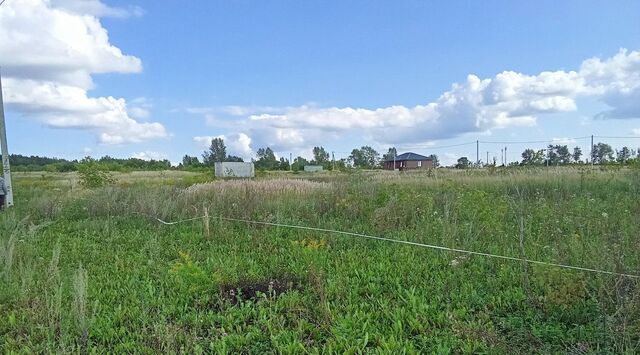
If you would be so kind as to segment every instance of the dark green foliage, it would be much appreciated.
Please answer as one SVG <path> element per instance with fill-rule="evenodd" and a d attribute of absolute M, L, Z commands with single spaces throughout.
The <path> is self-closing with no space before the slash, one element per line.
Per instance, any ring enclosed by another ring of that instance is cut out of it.
<path fill-rule="evenodd" d="M 78 173 L 80 178 L 80 184 L 88 188 L 96 188 L 106 186 L 115 183 L 115 178 L 105 169 L 103 165 L 99 164 L 94 159 L 87 157 L 80 162 L 77 166 Z"/>
<path fill-rule="evenodd" d="M 558 165 L 565 165 L 571 163 L 572 159 L 572 156 L 567 146 L 565 145 L 549 145 L 547 149 L 547 165 L 557 166 Z"/>
<path fill-rule="evenodd" d="M 635 153 L 627 147 L 625 145 L 623 148 L 617 151 L 616 152 L 616 161 L 622 164 L 626 164 L 632 157 Z"/>
<path fill-rule="evenodd" d="M 225 158 L 226 163 L 227 162 L 244 162 L 243 158 L 237 156 L 229 155 Z"/>
<path fill-rule="evenodd" d="M 545 155 L 543 150 L 540 150 L 536 151 L 532 149 L 526 149 L 522 154 L 522 165 L 540 165 L 544 164 L 545 160 Z"/>
<path fill-rule="evenodd" d="M 76 160 L 71 161 L 63 159 L 50 158 L 34 156 L 28 157 L 20 155 L 10 155 L 10 162 L 13 171 L 38 171 L 61 172 L 69 172 L 78 170 L 78 164 L 81 164 Z M 171 163 L 167 160 L 158 161 L 156 160 L 145 160 L 134 158 L 123 159 L 104 156 L 95 161 L 100 165 L 102 170 L 123 172 L 128 171 L 153 171 L 171 169 Z"/>
<path fill-rule="evenodd" d="M 325 151 L 325 149 L 321 146 L 319 147 L 314 147 L 312 151 L 314 158 L 312 162 L 313 165 L 320 165 L 324 167 L 325 169 L 329 167 L 331 162 L 329 153 Z"/>
<path fill-rule="evenodd" d="M 609 144 L 599 142 L 593 146 L 592 157 L 592 161 L 597 164 L 601 164 L 606 163 L 613 160 L 613 155 L 614 151 Z"/>
<path fill-rule="evenodd" d="M 270 147 L 265 148 L 259 148 L 257 151 L 257 160 L 254 161 L 255 167 L 256 169 L 265 170 L 277 170 L 279 167 L 279 161 L 277 160 L 273 151 Z"/>
<path fill-rule="evenodd" d="M 579 163 L 582 155 L 582 151 L 580 147 L 576 146 L 575 148 L 574 146 L 572 157 L 574 163 Z"/>
<path fill-rule="evenodd" d="M 379 161 L 379 153 L 370 146 L 364 146 L 359 149 L 353 149 L 348 159 L 353 166 L 357 168 L 372 169 L 378 167 Z"/>
<path fill-rule="evenodd" d="M 434 154 L 429 155 L 429 156 L 433 161 L 433 166 L 436 168 L 440 166 L 440 164 L 438 156 Z"/>
<path fill-rule="evenodd" d="M 395 147 L 390 147 L 392 148 L 389 148 L 387 153 L 383 155 L 383 161 L 391 161 L 395 158 L 393 157 L 397 157 L 397 151 Z"/>
<path fill-rule="evenodd" d="M 195 167 L 200 166 L 202 165 L 198 159 L 197 157 L 193 157 L 188 155 L 185 155 L 182 160 L 182 166 L 185 167 Z"/>
<path fill-rule="evenodd" d="M 214 138 L 211 142 L 209 149 L 202 154 L 203 160 L 203 164 L 213 167 L 215 162 L 224 162 L 227 156 L 226 151 L 226 147 L 223 138 Z"/>
<path fill-rule="evenodd" d="M 457 160 L 455 167 L 455 168 L 460 169 L 466 169 L 470 167 L 471 165 L 471 163 L 467 157 L 462 157 Z"/>
<path fill-rule="evenodd" d="M 295 158 L 293 163 L 292 166 L 292 170 L 295 171 L 301 171 L 303 170 L 305 165 L 309 165 L 310 163 L 304 158 L 300 156 L 296 158 Z"/>

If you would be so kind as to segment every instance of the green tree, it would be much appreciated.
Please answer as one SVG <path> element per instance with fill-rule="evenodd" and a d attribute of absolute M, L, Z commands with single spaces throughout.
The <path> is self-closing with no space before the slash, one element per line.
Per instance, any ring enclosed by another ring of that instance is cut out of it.
<path fill-rule="evenodd" d="M 614 152 L 611 146 L 605 143 L 600 142 L 593 146 L 592 157 L 592 161 L 596 164 L 601 164 L 606 163 L 613 159 L 613 154 Z"/>
<path fill-rule="evenodd" d="M 213 166 L 215 162 L 222 162 L 226 160 L 227 156 L 226 151 L 226 147 L 223 138 L 214 138 L 211 142 L 210 146 L 207 151 L 203 152 L 202 156 L 204 165 Z"/>
<path fill-rule="evenodd" d="M 575 148 L 574 146 L 572 157 L 574 163 L 579 163 L 582 155 L 582 151 L 580 147 L 576 146 Z"/>
<path fill-rule="evenodd" d="M 436 168 L 440 166 L 439 159 L 437 155 L 436 154 L 432 154 L 429 156 L 433 161 L 433 167 Z"/>
<path fill-rule="evenodd" d="M 624 146 L 621 150 L 616 151 L 617 158 L 616 159 L 619 163 L 624 164 L 626 164 L 632 156 L 632 152 L 631 151 L 628 147 Z"/>
<path fill-rule="evenodd" d="M 532 149 L 528 148 L 526 149 L 525 149 L 521 155 L 522 159 L 521 165 L 532 165 L 533 163 L 533 158 L 535 154 L 535 151 Z"/>
<path fill-rule="evenodd" d="M 244 159 L 240 157 L 231 155 L 228 155 L 225 160 L 227 162 L 244 162 Z"/>
<path fill-rule="evenodd" d="M 397 151 L 395 147 L 390 147 L 392 148 L 389 148 L 387 153 L 383 155 L 383 161 L 391 161 L 395 158 L 393 157 L 397 157 Z"/>
<path fill-rule="evenodd" d="M 547 150 L 547 159 L 548 165 L 561 165 L 568 164 L 571 160 L 571 155 L 566 145 L 548 145 Z"/>
<path fill-rule="evenodd" d="M 191 166 L 199 166 L 201 165 L 200 162 L 197 157 L 193 156 L 185 155 L 182 160 L 182 164 L 184 167 Z"/>
<path fill-rule="evenodd" d="M 471 163 L 467 157 L 462 157 L 457 160 L 457 165 L 456 163 L 455 168 L 460 169 L 465 169 L 470 167 Z"/>
<path fill-rule="evenodd" d="M 309 165 L 309 162 L 304 158 L 300 156 L 299 156 L 293 160 L 292 169 L 294 171 L 299 171 L 303 170 L 305 165 Z"/>
<path fill-rule="evenodd" d="M 572 159 L 572 156 L 567 145 L 557 145 L 553 148 L 555 148 L 556 153 L 558 156 L 559 164 L 563 165 L 570 164 Z"/>
<path fill-rule="evenodd" d="M 359 149 L 353 149 L 351 154 L 349 158 L 350 163 L 355 167 L 369 169 L 373 169 L 378 165 L 379 159 L 379 153 L 369 146 L 364 146 Z"/>
<path fill-rule="evenodd" d="M 264 170 L 273 170 L 277 169 L 279 163 L 275 156 L 273 150 L 269 147 L 265 148 L 259 148 L 257 151 L 257 159 L 255 163 L 256 168 Z"/>
<path fill-rule="evenodd" d="M 80 177 L 80 184 L 88 188 L 96 188 L 112 184 L 116 182 L 115 178 L 108 172 L 104 166 L 94 159 L 90 157 L 85 157 L 78 165 L 78 173 Z"/>
<path fill-rule="evenodd" d="M 330 157 L 329 153 L 325 151 L 325 150 L 322 146 L 318 147 L 317 146 L 313 148 L 313 154 L 314 158 L 313 160 L 313 164 L 317 165 L 321 165 L 324 167 L 328 167 L 328 166 L 330 162 L 329 156 Z"/>
<path fill-rule="evenodd" d="M 536 151 L 532 149 L 525 149 L 522 154 L 522 160 L 521 165 L 541 165 L 544 163 L 545 159 L 545 154 L 543 150 L 540 150 Z"/>
<path fill-rule="evenodd" d="M 281 157 L 278 163 L 277 168 L 279 170 L 289 170 L 289 161 L 283 157 Z"/>

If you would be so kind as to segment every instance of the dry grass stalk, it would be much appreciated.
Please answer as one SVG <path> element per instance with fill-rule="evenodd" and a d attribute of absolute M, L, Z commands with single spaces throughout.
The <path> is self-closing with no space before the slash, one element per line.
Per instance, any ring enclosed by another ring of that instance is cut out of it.
<path fill-rule="evenodd" d="M 203 206 L 204 214 L 203 223 L 203 227 L 204 237 L 207 239 L 211 238 L 210 237 L 210 221 L 208 208 L 207 206 Z"/>
<path fill-rule="evenodd" d="M 277 178 L 279 179 L 253 180 L 229 180 L 193 185 L 186 189 L 186 193 L 199 193 L 212 192 L 220 194 L 235 192 L 240 192 L 247 191 L 255 193 L 268 194 L 295 193 L 300 194 L 308 193 L 330 187 L 329 183 L 310 181 L 310 180 Z"/>

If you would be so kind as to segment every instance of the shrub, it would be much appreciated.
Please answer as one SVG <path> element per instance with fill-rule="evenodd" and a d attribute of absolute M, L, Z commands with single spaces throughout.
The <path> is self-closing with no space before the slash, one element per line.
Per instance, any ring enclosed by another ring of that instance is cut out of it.
<path fill-rule="evenodd" d="M 107 171 L 94 160 L 90 158 L 85 158 L 78 166 L 78 172 L 80 176 L 80 184 L 88 188 L 96 188 L 113 184 L 116 182 L 116 179 Z"/>

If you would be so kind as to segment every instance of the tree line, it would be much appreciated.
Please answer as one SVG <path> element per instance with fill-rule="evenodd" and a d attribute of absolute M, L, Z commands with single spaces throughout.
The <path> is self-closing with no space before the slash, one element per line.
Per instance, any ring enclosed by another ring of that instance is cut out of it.
<path fill-rule="evenodd" d="M 261 170 L 286 170 L 299 171 L 303 170 L 305 165 L 315 165 L 322 166 L 324 170 L 342 170 L 348 168 L 374 169 L 382 167 L 385 160 L 392 160 L 394 156 L 398 155 L 395 147 L 390 148 L 387 153 L 382 156 L 373 148 L 369 146 L 363 146 L 359 148 L 354 148 L 348 157 L 336 160 L 323 146 L 315 146 L 312 150 L 312 159 L 308 160 L 300 155 L 290 161 L 284 157 L 277 158 L 273 150 L 269 147 L 259 148 L 256 152 L 256 158 L 252 159 L 256 169 Z M 243 162 L 242 158 L 226 155 L 226 146 L 222 138 L 214 138 L 211 143 L 208 149 L 203 152 L 202 157 L 202 163 L 197 157 L 193 156 L 185 155 L 182 160 L 181 166 L 190 167 L 214 166 L 215 162 L 225 162 L 236 161 Z M 431 157 L 437 165 L 438 157 L 432 154 Z"/>
<path fill-rule="evenodd" d="M 171 169 L 171 162 L 168 160 L 146 160 L 135 158 L 114 158 L 107 155 L 97 159 L 86 157 L 81 160 L 72 160 L 34 156 L 26 156 L 18 154 L 12 154 L 8 157 L 13 171 L 36 171 L 67 172 L 78 171 L 79 166 L 83 163 L 90 162 L 94 163 L 103 170 L 114 171 L 154 171 Z"/>
<path fill-rule="evenodd" d="M 521 154 L 521 160 L 512 162 L 508 165 L 514 166 L 516 165 L 523 166 L 556 166 L 574 164 L 581 164 L 592 163 L 601 165 L 608 164 L 613 164 L 626 165 L 632 163 L 640 163 L 640 148 L 636 149 L 631 149 L 625 146 L 618 150 L 615 150 L 608 144 L 600 142 L 593 145 L 591 153 L 585 156 L 581 148 L 577 146 L 571 149 L 566 145 L 556 145 L 550 144 L 544 149 L 535 150 L 530 148 L 525 149 Z M 477 165 L 469 160 L 468 157 L 460 157 L 452 167 L 462 169 L 473 167 Z M 495 157 L 493 163 L 485 162 L 485 166 L 496 166 Z"/>
<path fill-rule="evenodd" d="M 635 150 L 625 146 L 618 150 L 614 150 L 609 144 L 599 142 L 593 145 L 590 155 L 590 160 L 586 159 L 582 159 L 584 155 L 581 148 L 577 146 L 570 150 L 567 145 L 550 145 L 545 149 L 536 150 L 532 149 L 526 149 L 521 155 L 522 159 L 519 165 L 548 165 L 552 166 L 574 164 L 581 164 L 589 162 L 596 164 L 627 164 L 636 161 L 640 161 L 640 149 Z"/>
<path fill-rule="evenodd" d="M 77 171 L 80 165 L 89 161 L 104 170 L 113 171 L 154 171 L 172 169 L 196 171 L 210 171 L 216 162 L 244 162 L 243 158 L 228 154 L 224 140 L 220 138 L 213 138 L 209 147 L 200 157 L 185 155 L 178 167 L 173 167 L 169 160 L 144 160 L 136 158 L 114 158 L 107 155 L 97 159 L 87 157 L 79 161 L 45 157 L 14 154 L 10 155 L 10 164 L 15 171 L 40 171 L 63 172 Z M 259 148 L 256 152 L 256 157 L 251 160 L 257 170 L 283 170 L 302 171 L 306 165 L 320 165 L 326 170 L 342 170 L 350 168 L 373 169 L 382 168 L 384 161 L 392 160 L 398 155 L 395 146 L 382 155 L 369 145 L 353 149 L 347 158 L 336 159 L 321 145 L 312 148 L 312 159 L 299 156 L 290 161 L 284 157 L 277 158 L 273 150 L 269 147 Z M 640 148 L 634 149 L 625 146 L 616 151 L 608 144 L 599 142 L 593 146 L 592 153 L 585 158 L 581 148 L 577 146 L 571 149 L 566 145 L 550 145 L 545 149 L 526 149 L 522 152 L 520 161 L 511 163 L 508 165 L 535 166 L 554 166 L 592 162 L 596 164 L 627 164 L 640 161 Z M 477 165 L 464 155 L 452 167 L 462 169 L 469 168 Z M 434 162 L 435 167 L 439 166 L 438 156 L 433 154 L 429 156 Z M 495 159 L 493 163 L 485 162 L 487 166 L 496 165 Z"/>

